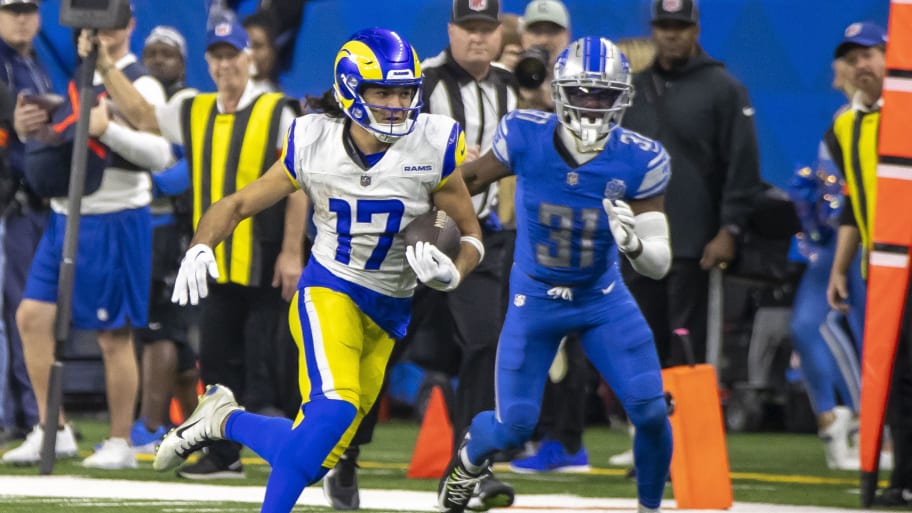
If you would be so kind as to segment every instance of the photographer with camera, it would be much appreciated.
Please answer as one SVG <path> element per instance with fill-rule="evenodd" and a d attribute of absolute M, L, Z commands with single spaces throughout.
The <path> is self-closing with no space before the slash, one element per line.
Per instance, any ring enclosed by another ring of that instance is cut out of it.
<path fill-rule="evenodd" d="M 546 111 L 553 111 L 553 101 L 551 96 L 550 81 L 555 60 L 562 50 L 570 44 L 570 22 L 568 10 L 560 0 L 534 0 L 527 5 L 522 20 L 520 33 L 522 46 L 524 50 L 514 70 L 514 74 L 520 87 L 521 105 L 525 108 L 529 108 Z"/>

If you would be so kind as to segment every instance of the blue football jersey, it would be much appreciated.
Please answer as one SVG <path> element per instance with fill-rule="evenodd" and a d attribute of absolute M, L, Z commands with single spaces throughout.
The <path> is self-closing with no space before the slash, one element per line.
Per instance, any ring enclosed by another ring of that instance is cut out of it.
<path fill-rule="evenodd" d="M 670 177 L 670 159 L 660 143 L 618 126 L 612 130 L 605 147 L 597 157 L 582 165 L 575 165 L 570 155 L 561 155 L 557 145 L 559 121 L 554 114 L 528 110 L 516 110 L 503 117 L 494 138 L 493 149 L 495 156 L 517 176 L 515 203 L 517 226 L 517 238 L 514 260 L 519 269 L 537 280 L 556 285 L 582 285 L 592 283 L 615 265 L 618 252 L 601 202 L 605 198 L 633 201 L 646 199 L 663 193 Z"/>

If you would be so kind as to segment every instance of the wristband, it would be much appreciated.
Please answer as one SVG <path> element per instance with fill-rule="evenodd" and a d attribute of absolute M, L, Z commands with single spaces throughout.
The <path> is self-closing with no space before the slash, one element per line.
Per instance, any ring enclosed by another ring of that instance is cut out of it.
<path fill-rule="evenodd" d="M 479 254 L 479 259 L 478 263 L 484 260 L 485 252 L 484 246 L 481 240 L 476 237 L 472 236 L 460 236 L 460 242 L 468 243 L 476 249 Z"/>

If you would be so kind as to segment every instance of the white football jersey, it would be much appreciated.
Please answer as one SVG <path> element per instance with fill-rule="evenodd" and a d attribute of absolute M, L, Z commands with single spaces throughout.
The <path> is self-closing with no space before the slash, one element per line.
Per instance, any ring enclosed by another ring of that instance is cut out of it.
<path fill-rule="evenodd" d="M 409 297 L 416 285 L 416 278 L 405 257 L 405 242 L 399 232 L 416 217 L 431 209 L 433 193 L 461 162 L 465 152 L 464 136 L 458 124 L 449 117 L 420 113 L 413 131 L 392 144 L 379 161 L 367 170 L 361 167 L 352 142 L 343 135 L 346 118 L 333 118 L 319 113 L 296 118 L 289 132 L 283 159 L 287 171 L 307 194 L 314 206 L 313 220 L 318 232 L 312 250 L 313 257 L 337 277 L 393 297 Z"/>

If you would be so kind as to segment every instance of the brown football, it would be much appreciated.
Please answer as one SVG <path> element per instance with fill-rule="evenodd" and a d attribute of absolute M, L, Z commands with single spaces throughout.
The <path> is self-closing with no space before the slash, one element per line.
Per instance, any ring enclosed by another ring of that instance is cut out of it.
<path fill-rule="evenodd" d="M 460 232 L 455 222 L 444 211 L 433 208 L 429 211 L 415 218 L 401 232 L 408 247 L 420 241 L 429 242 L 433 244 L 442 252 L 454 260 L 460 250 Z"/>

